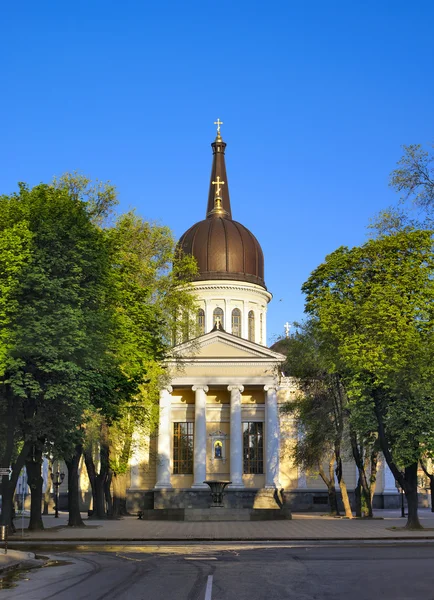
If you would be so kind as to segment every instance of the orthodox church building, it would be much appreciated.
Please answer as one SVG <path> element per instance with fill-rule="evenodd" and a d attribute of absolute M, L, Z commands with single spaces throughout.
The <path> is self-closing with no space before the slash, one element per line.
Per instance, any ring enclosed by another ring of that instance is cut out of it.
<path fill-rule="evenodd" d="M 283 488 L 292 508 L 311 509 L 316 504 L 327 504 L 326 488 L 318 476 L 307 476 L 290 463 L 289 451 L 297 436 L 290 417 L 280 414 L 279 406 L 297 392 L 294 382 L 281 374 L 285 356 L 266 347 L 267 309 L 272 297 L 264 280 L 264 256 L 258 240 L 244 225 L 233 219 L 225 161 L 226 144 L 222 138 L 218 119 L 216 138 L 212 144 L 212 169 L 205 218 L 192 225 L 181 237 L 178 244 L 182 251 L 195 257 L 199 271 L 192 285 L 198 303 L 197 320 L 200 336 L 174 347 L 174 359 L 168 362 L 170 381 L 160 393 L 158 433 L 143 444 L 143 437 L 132 456 L 128 503 L 131 511 L 147 508 L 204 508 L 209 506 L 210 498 L 207 480 L 230 481 L 225 499 L 226 506 L 237 508 L 274 508 L 281 505 Z M 394 486 L 380 470 L 377 491 L 397 495 Z M 344 465 L 348 490 L 355 489 L 356 467 L 351 461 Z"/>

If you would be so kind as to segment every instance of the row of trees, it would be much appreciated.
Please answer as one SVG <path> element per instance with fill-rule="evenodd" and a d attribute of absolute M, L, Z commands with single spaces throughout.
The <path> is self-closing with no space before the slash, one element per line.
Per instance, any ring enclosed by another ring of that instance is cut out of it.
<path fill-rule="evenodd" d="M 108 183 L 92 183 L 85 177 L 75 173 L 30 189 L 22 183 L 17 193 L 0 197 L 0 466 L 13 467 L 11 478 L 3 477 L 1 483 L 3 524 L 12 525 L 13 495 L 21 469 L 26 466 L 32 498 L 30 529 L 42 528 L 41 510 L 42 492 L 41 464 L 43 455 L 64 459 L 68 468 L 69 526 L 82 525 L 79 509 L 78 466 L 83 453 L 90 478 L 96 516 L 113 515 L 125 513 L 126 472 L 132 449 L 133 431 L 138 427 L 150 431 L 155 422 L 157 390 L 164 375 L 162 362 L 168 353 L 178 310 L 191 311 L 193 300 L 187 285 L 179 286 L 179 277 L 187 280 L 196 267 L 189 258 L 180 258 L 172 269 L 175 246 L 170 229 L 143 220 L 132 212 L 113 218 L 117 190 Z M 96 448 L 98 452 L 98 471 L 95 464 Z"/>
<path fill-rule="evenodd" d="M 398 206 L 382 212 L 370 227 L 375 236 L 361 246 L 353 248 L 341 247 L 325 258 L 325 262 L 315 269 L 304 285 L 307 319 L 286 342 L 288 374 L 298 378 L 302 394 L 284 409 L 294 415 L 301 433 L 294 449 L 294 458 L 304 469 L 317 471 L 328 487 L 331 510 L 337 512 L 335 480 L 339 483 L 346 514 L 352 516 L 342 465 L 343 456 L 352 455 L 358 470 L 356 493 L 356 514 L 372 516 L 372 500 L 375 488 L 378 456 L 380 451 L 396 480 L 405 492 L 408 504 L 408 528 L 419 528 L 418 512 L 417 473 L 420 462 L 433 485 L 434 476 L 427 469 L 426 460 L 434 454 L 434 260 L 433 237 L 434 193 L 434 156 L 419 146 L 409 146 L 391 177 L 391 186 L 403 194 Z"/>

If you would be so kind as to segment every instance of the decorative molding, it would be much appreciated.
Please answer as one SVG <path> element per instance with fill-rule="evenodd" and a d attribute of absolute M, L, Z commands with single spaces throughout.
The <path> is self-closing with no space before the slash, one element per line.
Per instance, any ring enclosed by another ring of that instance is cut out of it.
<path fill-rule="evenodd" d="M 238 391 L 242 394 L 244 390 L 244 386 L 239 384 L 235 384 L 237 385 L 229 385 L 226 389 L 230 392 L 234 391 Z"/>
<path fill-rule="evenodd" d="M 268 392 L 269 391 L 274 391 L 276 394 L 279 388 L 280 387 L 276 384 L 272 384 L 270 385 L 265 385 L 264 387 L 264 391 Z"/>
<path fill-rule="evenodd" d="M 260 296 L 267 298 L 268 303 L 273 297 L 271 293 L 260 286 L 253 284 L 248 285 L 246 282 L 238 285 L 234 282 L 222 284 L 215 282 L 207 284 L 203 282 L 192 282 L 192 287 L 195 292 L 200 291 L 216 290 L 221 292 L 224 291 L 235 291 L 233 290 L 249 293 L 249 294 L 253 293 Z"/>
<path fill-rule="evenodd" d="M 229 377 L 227 376 L 214 376 L 210 375 L 206 376 L 197 375 L 195 376 L 185 376 L 173 377 L 172 381 L 174 386 L 184 387 L 188 387 L 196 382 L 199 385 L 212 385 L 227 386 Z M 235 383 L 246 386 L 265 386 L 269 381 L 272 386 L 273 377 L 272 375 L 266 376 L 245 376 L 231 376 L 230 379 Z"/>
<path fill-rule="evenodd" d="M 192 391 L 196 392 L 197 391 L 201 390 L 205 392 L 206 393 L 208 393 L 209 390 L 208 385 L 201 384 L 197 384 L 192 386 Z"/>

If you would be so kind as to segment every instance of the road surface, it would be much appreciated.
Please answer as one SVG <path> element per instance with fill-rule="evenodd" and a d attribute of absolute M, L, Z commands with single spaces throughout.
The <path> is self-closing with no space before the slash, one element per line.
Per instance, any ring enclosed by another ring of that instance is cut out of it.
<path fill-rule="evenodd" d="M 49 556 L 51 560 L 46 567 L 22 573 L 16 580 L 6 580 L 6 586 L 15 585 L 0 592 L 0 600 L 230 600 L 372 600 L 434 600 L 434 545 L 417 543 L 404 545 L 372 545 L 352 546 L 343 544 L 315 545 L 282 543 L 178 544 L 165 546 L 124 544 L 116 546 L 103 544 L 64 546 L 40 546 L 30 549 L 40 555 Z"/>

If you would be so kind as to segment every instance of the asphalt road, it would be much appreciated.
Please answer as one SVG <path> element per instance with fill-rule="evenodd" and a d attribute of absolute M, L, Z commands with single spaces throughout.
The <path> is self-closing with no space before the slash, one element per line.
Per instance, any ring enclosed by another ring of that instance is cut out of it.
<path fill-rule="evenodd" d="M 51 560 L 46 567 L 24 572 L 17 579 L 5 583 L 16 586 L 0 591 L 0 600 L 116 600 L 321 600 L 325 599 L 336 600 L 434 600 L 434 544 L 415 544 L 403 546 L 388 545 L 353 547 L 341 544 L 313 546 L 280 543 L 262 544 L 248 543 L 227 545 L 216 543 L 197 545 L 140 546 L 134 545 L 106 546 L 102 545 L 57 547 L 47 546 L 30 549 L 38 554 L 50 556 Z"/>

